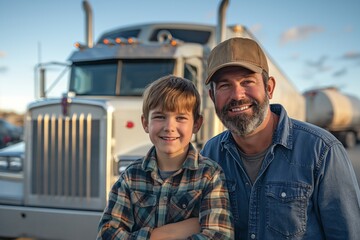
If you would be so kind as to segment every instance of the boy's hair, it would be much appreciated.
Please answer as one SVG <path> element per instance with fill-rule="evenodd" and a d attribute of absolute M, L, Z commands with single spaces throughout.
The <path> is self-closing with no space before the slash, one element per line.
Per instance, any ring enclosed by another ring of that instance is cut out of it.
<path fill-rule="evenodd" d="M 181 112 L 185 110 L 193 113 L 194 118 L 195 122 L 200 116 L 200 111 L 201 99 L 199 93 L 194 84 L 190 80 L 172 75 L 168 75 L 160 78 L 148 85 L 143 94 L 143 115 L 146 120 L 148 120 L 150 110 L 154 109 L 158 107 L 166 111 L 170 111 Z"/>

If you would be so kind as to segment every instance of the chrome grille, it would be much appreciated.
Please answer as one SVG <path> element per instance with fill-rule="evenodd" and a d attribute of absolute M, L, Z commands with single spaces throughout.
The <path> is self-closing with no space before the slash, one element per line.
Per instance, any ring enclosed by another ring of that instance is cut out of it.
<path fill-rule="evenodd" d="M 32 136 L 31 147 L 32 151 L 31 162 L 31 194 L 35 195 L 74 198 L 93 198 L 99 197 L 99 171 L 100 119 L 94 119 L 90 113 L 85 114 L 74 114 L 68 118 L 61 115 L 50 114 L 39 115 L 32 119 Z"/>

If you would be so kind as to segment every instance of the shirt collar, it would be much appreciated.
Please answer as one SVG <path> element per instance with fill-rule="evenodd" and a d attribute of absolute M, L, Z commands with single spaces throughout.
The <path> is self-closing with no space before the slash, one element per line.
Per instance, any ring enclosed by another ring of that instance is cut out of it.
<path fill-rule="evenodd" d="M 186 168 L 191 170 L 195 170 L 199 168 L 198 161 L 198 152 L 194 146 L 190 143 L 189 142 L 189 147 L 187 155 L 185 160 L 183 163 L 182 168 Z M 158 171 L 158 168 L 156 158 L 156 150 L 154 146 L 148 151 L 148 152 L 146 156 L 145 156 L 143 160 L 142 167 L 144 171 Z"/>
<path fill-rule="evenodd" d="M 276 128 L 275 133 L 273 137 L 273 144 L 279 144 L 289 149 L 292 149 L 293 145 L 293 120 L 288 116 L 286 111 L 284 107 L 282 105 L 278 104 L 271 104 L 270 107 L 271 111 L 279 116 L 279 121 Z"/>

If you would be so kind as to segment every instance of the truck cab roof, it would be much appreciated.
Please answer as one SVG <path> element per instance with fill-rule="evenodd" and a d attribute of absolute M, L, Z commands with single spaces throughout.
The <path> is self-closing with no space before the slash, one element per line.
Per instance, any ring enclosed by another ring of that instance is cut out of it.
<path fill-rule="evenodd" d="M 97 42 L 98 43 L 102 43 L 104 39 L 126 38 L 133 37 L 138 39 L 143 42 L 158 42 L 159 33 L 160 34 L 164 33 L 165 31 L 171 34 L 173 38 L 189 43 L 195 43 L 203 45 L 213 46 L 216 43 L 214 38 L 216 29 L 215 26 L 207 25 L 184 23 L 166 23 L 154 23 L 140 24 L 123 27 L 108 31 L 102 34 Z"/>

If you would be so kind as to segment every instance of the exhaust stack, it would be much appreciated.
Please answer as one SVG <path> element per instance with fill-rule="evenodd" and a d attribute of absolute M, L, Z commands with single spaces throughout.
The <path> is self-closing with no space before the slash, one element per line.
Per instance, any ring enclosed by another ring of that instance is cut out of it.
<path fill-rule="evenodd" d="M 229 2 L 229 0 L 222 0 L 222 1 L 219 6 L 218 13 L 218 22 L 216 32 L 216 44 L 218 44 L 225 40 L 226 36 L 226 21 L 225 23 L 226 12 Z"/>
<path fill-rule="evenodd" d="M 83 3 L 83 8 L 85 12 L 85 32 L 86 34 L 85 39 L 86 45 L 90 48 L 94 47 L 93 46 L 93 23 L 92 10 L 90 5 L 87 0 L 84 0 Z"/>

